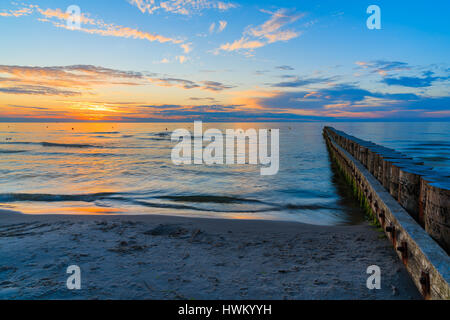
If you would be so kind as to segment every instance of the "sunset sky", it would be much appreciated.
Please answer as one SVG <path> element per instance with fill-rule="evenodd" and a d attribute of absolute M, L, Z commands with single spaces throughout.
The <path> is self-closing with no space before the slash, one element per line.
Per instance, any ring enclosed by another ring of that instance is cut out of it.
<path fill-rule="evenodd" d="M 450 1 L 318 1 L 114 0 L 105 1 L 69 0 L 49 0 L 17 1 L 2 0 L 0 6 L 0 121 L 203 121 L 366 120 L 450 120 Z M 369 30 L 366 25 L 368 6 L 373 4 L 381 8 L 381 30 Z M 81 28 L 77 30 L 68 29 L 66 9 L 71 5 L 78 5 L 82 11 Z"/>

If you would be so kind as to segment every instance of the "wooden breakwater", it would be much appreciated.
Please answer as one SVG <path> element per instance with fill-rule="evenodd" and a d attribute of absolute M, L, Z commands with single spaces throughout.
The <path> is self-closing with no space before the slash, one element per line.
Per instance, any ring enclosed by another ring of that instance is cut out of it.
<path fill-rule="evenodd" d="M 353 184 L 368 210 L 378 221 L 395 248 L 398 255 L 405 265 L 415 284 L 426 299 L 450 299 L 450 258 L 447 252 L 450 247 L 449 228 L 449 207 L 450 195 L 448 185 L 442 178 L 432 173 L 431 168 L 426 167 L 401 153 L 349 135 L 330 127 L 325 127 L 323 133 L 331 156 L 338 165 L 349 181 Z"/>

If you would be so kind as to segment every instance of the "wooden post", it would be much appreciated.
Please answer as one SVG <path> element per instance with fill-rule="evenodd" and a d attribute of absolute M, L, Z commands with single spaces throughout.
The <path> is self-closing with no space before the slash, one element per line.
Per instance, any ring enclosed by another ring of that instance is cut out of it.
<path fill-rule="evenodd" d="M 445 249 L 447 253 L 450 253 L 450 182 L 440 182 L 442 181 L 428 182 L 426 180 L 425 185 L 426 194 L 425 201 L 425 207 L 424 214 L 425 230 Z"/>
<path fill-rule="evenodd" d="M 399 181 L 398 200 L 401 205 L 405 208 L 416 221 L 419 222 L 419 203 L 421 176 L 425 175 L 428 168 L 421 167 L 417 165 L 412 164 L 400 167 L 399 174 Z"/>

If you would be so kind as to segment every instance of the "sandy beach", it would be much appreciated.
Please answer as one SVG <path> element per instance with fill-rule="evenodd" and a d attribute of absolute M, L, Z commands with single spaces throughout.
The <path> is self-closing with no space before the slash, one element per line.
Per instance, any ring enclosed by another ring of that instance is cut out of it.
<path fill-rule="evenodd" d="M 420 299 L 420 295 L 405 270 L 388 241 L 373 227 L 366 223 L 354 226 L 339 226 L 329 227 L 308 225 L 294 222 L 206 219 L 150 215 L 140 216 L 95 216 L 27 215 L 9 211 L 0 211 L 0 299 Z M 381 268 L 381 290 L 366 289 L 367 267 L 375 264 Z M 81 290 L 68 290 L 66 268 L 71 265 L 78 265 L 81 269 Z"/>

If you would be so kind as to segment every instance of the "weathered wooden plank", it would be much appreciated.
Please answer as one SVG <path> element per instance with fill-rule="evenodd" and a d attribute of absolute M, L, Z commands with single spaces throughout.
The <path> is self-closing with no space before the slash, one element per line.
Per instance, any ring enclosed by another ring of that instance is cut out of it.
<path fill-rule="evenodd" d="M 418 188 L 416 184 L 416 173 L 426 174 L 427 169 L 420 172 L 420 168 L 410 169 L 418 164 L 411 160 L 400 156 L 399 163 L 387 159 L 393 155 L 392 149 L 373 147 L 378 151 L 374 152 L 368 148 L 366 165 L 363 165 L 364 157 L 359 154 L 361 161 L 359 161 L 348 152 L 333 139 L 337 132 L 331 128 L 324 128 L 324 135 L 328 146 L 342 170 L 351 176 L 356 182 L 357 186 L 366 198 L 370 207 L 377 217 L 394 247 L 399 257 L 403 261 L 415 284 L 426 299 L 450 299 L 450 290 L 449 286 L 450 276 L 450 257 L 391 195 L 395 189 L 394 177 L 402 175 L 402 182 L 403 193 L 413 185 L 413 193 L 417 193 L 417 206 L 422 206 L 423 216 L 429 216 L 429 223 L 440 228 L 437 232 L 442 235 L 450 229 L 442 231 L 442 227 L 448 227 L 449 211 L 450 205 L 448 201 L 449 197 L 447 184 L 438 183 L 431 179 L 426 180 L 419 174 Z M 377 154 L 378 159 L 385 162 L 383 171 L 378 166 L 378 172 L 384 173 L 380 183 L 368 170 L 371 166 L 371 154 Z M 350 142 L 341 144 L 348 147 L 349 151 L 354 150 L 354 145 Z M 387 176 L 389 176 L 389 190 L 382 185 L 387 185 Z M 431 211 L 435 214 L 427 215 L 427 210 Z"/>
<path fill-rule="evenodd" d="M 425 208 L 424 213 L 425 230 L 448 252 L 450 252 L 450 190 L 449 186 L 441 182 L 435 181 L 433 182 L 425 182 L 426 186 Z"/>

